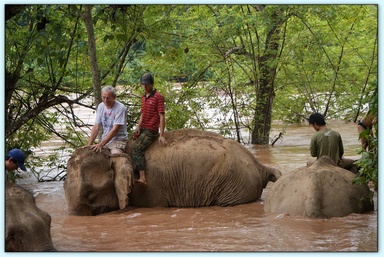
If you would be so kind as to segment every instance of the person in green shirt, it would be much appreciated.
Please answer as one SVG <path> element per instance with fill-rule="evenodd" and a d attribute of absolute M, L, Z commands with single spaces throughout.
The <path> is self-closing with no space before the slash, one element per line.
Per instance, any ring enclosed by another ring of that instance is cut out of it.
<path fill-rule="evenodd" d="M 311 156 L 317 159 L 322 156 L 328 156 L 340 167 L 348 170 L 356 174 L 358 172 L 358 168 L 356 164 L 353 163 L 357 160 L 343 158 L 344 150 L 343 144 L 341 136 L 338 132 L 327 127 L 323 116 L 319 113 L 314 113 L 310 115 L 308 121 L 310 126 L 314 128 L 316 132 L 311 138 L 310 146 L 310 150 Z M 313 164 L 313 161 L 308 161 L 307 164 L 309 166 Z"/>
<path fill-rule="evenodd" d="M 310 125 L 314 128 L 316 132 L 311 138 L 310 148 L 310 152 L 312 157 L 317 157 L 317 159 L 322 156 L 326 155 L 333 159 L 336 164 L 340 166 L 342 157 L 344 153 L 344 149 L 342 140 L 341 136 L 338 132 L 331 129 L 327 127 L 323 116 L 319 113 L 314 113 L 310 115 L 308 120 Z"/>

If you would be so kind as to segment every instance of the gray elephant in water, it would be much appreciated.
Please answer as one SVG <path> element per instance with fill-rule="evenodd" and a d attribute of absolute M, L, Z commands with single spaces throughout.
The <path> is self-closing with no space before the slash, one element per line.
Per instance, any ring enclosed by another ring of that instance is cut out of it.
<path fill-rule="evenodd" d="M 5 201 L 6 201 L 5 208 L 6 206 L 5 219 L 5 251 L 9 252 L 13 251 L 22 252 L 33 252 L 56 251 L 53 245 L 50 232 L 51 216 L 47 213 L 41 210 L 36 206 L 33 194 L 22 187 L 16 184 L 10 182 L 6 184 Z"/>
<path fill-rule="evenodd" d="M 326 218 L 347 216 L 352 213 L 363 213 L 375 209 L 369 196 L 371 192 L 369 188 L 366 184 L 357 185 L 352 183 L 355 175 L 348 170 L 338 167 L 330 157 L 324 156 L 316 160 L 311 166 L 300 168 L 284 175 L 274 184 L 270 188 L 264 203 L 264 208 L 265 212 L 281 213 L 298 216 L 303 216 L 315 218 Z"/>
<path fill-rule="evenodd" d="M 107 149 L 98 154 L 87 148 L 81 148 L 76 150 L 68 161 L 67 175 L 64 187 L 69 213 L 76 215 L 94 215 L 123 208 L 126 204 L 139 207 L 183 207 L 228 206 L 252 202 L 258 200 L 269 181 L 275 182 L 282 174 L 279 170 L 260 164 L 249 150 L 239 143 L 214 133 L 200 130 L 184 129 L 164 133 L 168 145 L 162 146 L 156 141 L 148 148 L 145 155 L 147 186 L 133 184 L 133 178 L 132 167 L 129 156 L 109 156 Z M 131 139 L 126 146 L 126 152 L 130 154 L 135 139 Z"/>

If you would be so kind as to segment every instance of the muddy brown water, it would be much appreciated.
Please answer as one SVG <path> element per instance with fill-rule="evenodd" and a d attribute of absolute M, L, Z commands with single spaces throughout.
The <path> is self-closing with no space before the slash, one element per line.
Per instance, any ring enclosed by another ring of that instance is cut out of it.
<path fill-rule="evenodd" d="M 97 216 L 76 216 L 68 215 L 62 182 L 46 182 L 42 183 L 20 182 L 35 193 L 37 206 L 50 214 L 52 218 L 51 231 L 53 243 L 59 251 L 70 252 L 205 252 L 213 251 L 230 252 L 330 252 L 378 252 L 378 223 L 377 196 L 375 200 L 375 211 L 363 214 L 352 214 L 347 216 L 328 219 L 316 219 L 264 212 L 263 203 L 271 183 L 264 189 L 261 199 L 257 202 L 229 207 L 181 208 L 141 208 L 129 207 L 125 209 Z M 278 168 L 284 173 L 303 166 L 309 158 L 309 142 L 314 130 L 306 125 L 286 126 L 284 137 L 273 146 L 247 146 L 261 163 Z M 328 125 L 341 133 L 345 148 L 345 156 L 355 159 L 359 157 L 356 152 L 359 146 L 355 124 L 333 121 Z M 272 132 L 277 134 L 284 126 L 274 123 Z"/>

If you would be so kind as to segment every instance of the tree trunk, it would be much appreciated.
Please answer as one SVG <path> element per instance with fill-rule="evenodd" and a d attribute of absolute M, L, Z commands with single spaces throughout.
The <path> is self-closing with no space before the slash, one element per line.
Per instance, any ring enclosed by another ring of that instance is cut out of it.
<path fill-rule="evenodd" d="M 275 95 L 273 81 L 270 77 L 270 79 L 261 79 L 260 84 L 260 88 L 257 92 L 257 99 L 254 118 L 254 128 L 252 132 L 252 139 L 250 143 L 260 145 L 265 145 L 269 144 L 269 135 L 271 127 L 272 117 L 272 108 L 273 102 Z"/>
<path fill-rule="evenodd" d="M 92 11 L 91 13 L 92 6 L 90 5 L 85 5 L 85 11 L 83 17 L 86 26 L 88 38 L 88 43 L 89 53 L 90 63 L 92 74 L 93 87 L 94 91 L 95 101 L 96 107 L 101 101 L 101 80 L 96 51 L 96 42 L 94 32 L 92 17 Z"/>
<path fill-rule="evenodd" d="M 284 6 L 278 7 L 271 14 L 271 24 L 267 33 L 264 54 L 258 58 L 259 75 L 258 88 L 256 84 L 256 103 L 254 117 L 254 128 L 252 132 L 251 144 L 264 145 L 269 144 L 269 135 L 271 127 L 272 117 L 272 108 L 275 95 L 275 91 L 274 84 L 278 62 L 277 60 L 279 53 L 278 55 L 280 36 L 280 27 L 287 19 L 285 12 L 288 7 Z"/>

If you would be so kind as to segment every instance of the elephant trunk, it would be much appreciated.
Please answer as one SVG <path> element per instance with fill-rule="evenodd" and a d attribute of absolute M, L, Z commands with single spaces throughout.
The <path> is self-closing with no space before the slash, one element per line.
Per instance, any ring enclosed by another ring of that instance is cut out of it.
<path fill-rule="evenodd" d="M 266 179 L 264 179 L 264 182 L 263 187 L 264 189 L 267 185 L 269 181 L 274 182 L 276 182 L 282 175 L 281 171 L 275 168 L 265 166 L 266 174 Z"/>

